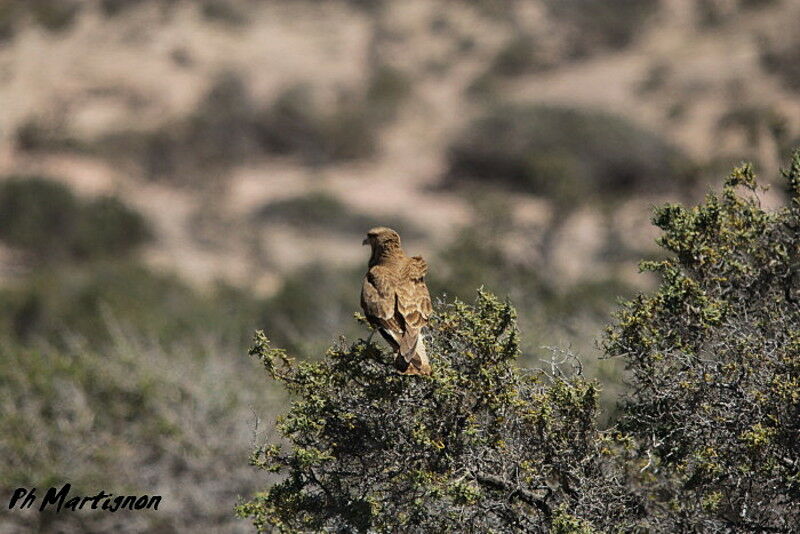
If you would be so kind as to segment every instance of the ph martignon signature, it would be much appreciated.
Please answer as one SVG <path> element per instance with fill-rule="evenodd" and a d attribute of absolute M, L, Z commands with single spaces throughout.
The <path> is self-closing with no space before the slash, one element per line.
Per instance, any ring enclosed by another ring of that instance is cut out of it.
<path fill-rule="evenodd" d="M 75 512 L 81 510 L 104 510 L 112 513 L 121 510 L 157 510 L 162 498 L 160 495 L 149 495 L 133 496 L 115 495 L 101 490 L 94 496 L 70 496 L 71 484 L 67 483 L 58 489 L 51 486 L 45 493 L 38 506 L 40 512 L 47 510 L 58 512 L 63 510 Z M 20 510 L 31 508 L 38 501 L 37 488 L 18 488 L 14 490 L 8 505 L 9 510 L 16 508 Z"/>

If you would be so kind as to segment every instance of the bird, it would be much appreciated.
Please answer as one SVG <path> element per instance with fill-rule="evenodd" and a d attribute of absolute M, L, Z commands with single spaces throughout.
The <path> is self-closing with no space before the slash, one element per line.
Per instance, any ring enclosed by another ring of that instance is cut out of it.
<path fill-rule="evenodd" d="M 420 256 L 408 257 L 402 249 L 399 233 L 389 228 L 376 227 L 369 230 L 362 244 L 371 246 L 371 253 L 366 274 L 362 283 L 361 306 L 369 323 L 375 327 L 396 353 L 394 366 L 403 375 L 431 375 L 431 368 L 425 348 L 422 329 L 427 323 L 432 311 L 430 295 L 424 279 L 427 273 L 427 262 Z"/>

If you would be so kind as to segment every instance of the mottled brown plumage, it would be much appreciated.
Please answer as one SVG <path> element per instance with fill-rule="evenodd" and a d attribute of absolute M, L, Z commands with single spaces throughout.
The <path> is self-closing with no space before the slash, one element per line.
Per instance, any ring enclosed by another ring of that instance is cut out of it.
<path fill-rule="evenodd" d="M 363 243 L 372 247 L 368 270 L 362 284 L 361 305 L 368 320 L 381 334 L 397 353 L 394 366 L 403 374 L 430 374 L 431 370 L 425 348 L 421 330 L 426 325 L 432 310 L 431 300 L 424 278 L 427 272 L 427 264 L 420 256 L 408 257 L 401 248 L 399 235 L 393 230 L 383 227 L 370 229 Z"/>

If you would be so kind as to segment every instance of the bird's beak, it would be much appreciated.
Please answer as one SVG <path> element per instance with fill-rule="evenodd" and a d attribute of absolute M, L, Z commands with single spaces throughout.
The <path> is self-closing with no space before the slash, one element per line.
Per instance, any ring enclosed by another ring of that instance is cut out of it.
<path fill-rule="evenodd" d="M 369 239 L 367 238 L 362 241 L 362 246 L 370 244 L 369 243 Z"/>

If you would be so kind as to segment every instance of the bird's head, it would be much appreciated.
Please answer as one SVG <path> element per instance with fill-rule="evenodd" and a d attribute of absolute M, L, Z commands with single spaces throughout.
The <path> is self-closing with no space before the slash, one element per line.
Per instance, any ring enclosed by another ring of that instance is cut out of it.
<path fill-rule="evenodd" d="M 398 233 L 390 228 L 382 227 L 376 227 L 369 230 L 366 238 L 362 243 L 362 245 L 370 245 L 373 251 L 379 251 L 394 248 L 400 248 L 400 238 Z"/>

